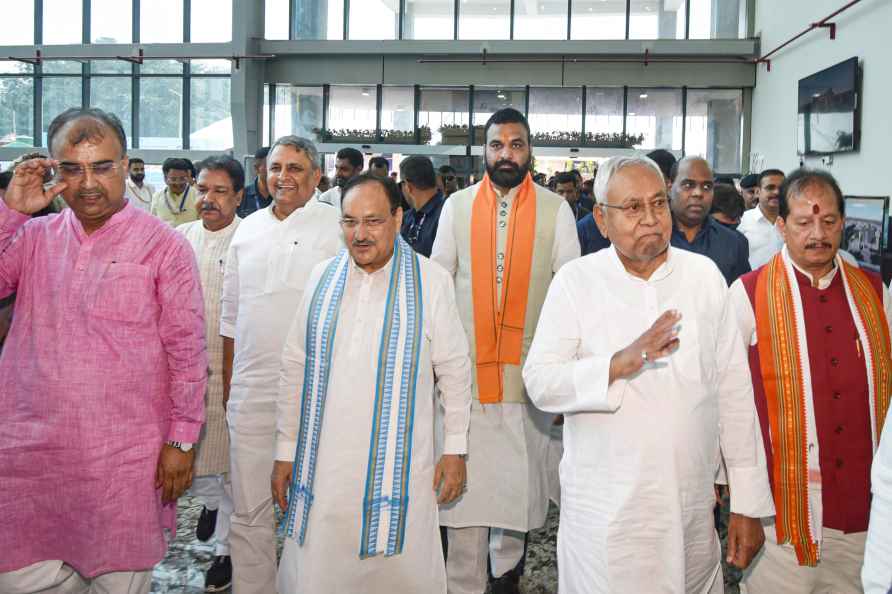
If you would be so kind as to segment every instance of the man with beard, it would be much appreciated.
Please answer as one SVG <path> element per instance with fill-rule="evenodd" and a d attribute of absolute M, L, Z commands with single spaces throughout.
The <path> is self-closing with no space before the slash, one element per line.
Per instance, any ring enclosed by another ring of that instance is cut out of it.
<path fill-rule="evenodd" d="M 732 493 L 727 561 L 745 568 L 764 540 L 759 518 L 773 514 L 765 460 L 761 451 L 751 382 L 726 283 L 713 263 L 703 256 L 670 247 L 672 225 L 665 183 L 656 163 L 644 157 L 613 157 L 600 167 L 595 182 L 597 224 L 613 246 L 572 262 L 558 272 L 548 292 L 523 375 L 533 402 L 543 410 L 564 415 L 565 450 L 561 464 L 561 519 L 558 543 L 559 591 L 577 594 L 627 593 L 716 594 L 723 591 L 719 544 L 713 518 L 714 496 L 713 485 L 721 450 L 726 460 Z"/>
<path fill-rule="evenodd" d="M 745 212 L 737 229 L 741 233 L 746 236 L 749 243 L 749 259 L 751 268 L 755 270 L 769 261 L 783 247 L 783 238 L 775 225 L 779 211 L 779 194 L 781 185 L 784 180 L 784 173 L 776 169 L 767 169 L 760 174 L 756 192 L 758 203 L 757 207 Z"/>
<path fill-rule="evenodd" d="M 233 567 L 233 590 L 241 594 L 267 594 L 275 591 L 276 559 L 275 517 L 269 482 L 274 459 L 277 391 L 283 344 L 302 297 L 308 277 L 316 264 L 335 255 L 343 245 L 338 210 L 319 202 L 316 189 L 321 173 L 318 151 L 310 140 L 286 135 L 275 142 L 267 156 L 268 184 L 273 196 L 273 204 L 243 220 L 234 234 L 228 254 L 224 279 L 220 333 L 223 337 L 223 388 L 230 434 L 230 465 L 233 500 L 230 535 L 230 545 Z"/>
<path fill-rule="evenodd" d="M 271 204 L 272 200 L 271 192 L 267 185 L 267 172 L 266 159 L 270 150 L 267 145 L 258 149 L 254 154 L 253 167 L 255 175 L 255 179 L 244 188 L 244 195 L 237 211 L 238 216 L 243 219 L 252 213 L 265 208 Z"/>
<path fill-rule="evenodd" d="M 730 289 L 742 342 L 749 350 L 749 362 L 777 516 L 765 521 L 765 548 L 745 575 L 740 590 L 745 594 L 836 592 L 860 592 L 862 563 L 870 514 L 871 494 L 871 468 L 892 396 L 892 360 L 890 356 L 890 297 L 880 277 L 842 259 L 839 249 L 845 224 L 844 197 L 834 178 L 827 172 L 799 168 L 784 181 L 779 194 L 777 226 L 784 239 L 784 247 L 762 267 L 740 278 Z"/>
<path fill-rule="evenodd" d="M 151 211 L 152 200 L 156 190 L 151 184 L 144 183 L 145 173 L 145 164 L 143 160 L 139 158 L 134 157 L 130 159 L 128 167 L 128 177 L 125 182 L 125 195 L 130 202 L 135 206 L 147 212 Z"/>
<path fill-rule="evenodd" d="M 184 223 L 197 220 L 198 214 L 196 209 L 197 199 L 197 194 L 191 185 L 194 179 L 194 166 L 188 159 L 176 158 L 167 158 L 162 165 L 162 169 L 166 186 L 153 197 L 151 212 L 169 224 L 174 227 Z"/>
<path fill-rule="evenodd" d="M 461 322 L 470 341 L 474 374 L 470 440 L 473 445 L 468 458 L 468 490 L 457 502 L 441 508 L 440 523 L 447 527 L 448 545 L 447 575 L 450 594 L 482 594 L 487 586 L 487 551 L 492 548 L 490 565 L 494 592 L 518 593 L 519 571 L 515 568 L 523 556 L 525 533 L 544 524 L 548 502 L 545 469 L 552 417 L 536 410 L 528 400 L 521 377 L 521 369 L 552 275 L 566 262 L 580 255 L 572 211 L 564 199 L 533 183 L 530 173 L 532 155 L 527 118 L 510 107 L 493 113 L 485 127 L 485 152 L 486 174 L 481 182 L 452 195 L 444 205 L 431 257 L 453 274 Z"/>
<path fill-rule="evenodd" d="M 231 485 L 229 478 L 229 439 L 223 400 L 223 339 L 220 333 L 221 301 L 224 275 L 230 243 L 241 220 L 235 213 L 242 200 L 245 178 L 243 166 L 231 157 L 223 155 L 208 158 L 197 165 L 198 173 L 196 188 L 200 220 L 179 226 L 177 230 L 185 235 L 194 250 L 199 267 L 205 306 L 205 325 L 209 357 L 209 374 L 206 398 L 206 423 L 198 444 L 194 472 L 195 477 L 190 493 L 202 501 L 203 507 L 196 528 L 196 537 L 203 542 L 215 536 L 214 561 L 206 574 L 205 587 L 206 592 L 220 592 L 231 585 L 232 568 L 229 554 L 229 531 L 232 508 Z"/>
<path fill-rule="evenodd" d="M 673 223 L 671 242 L 672 246 L 706 256 L 716 264 L 729 285 L 742 275 L 750 271 L 747 240 L 742 234 L 722 226 L 709 215 L 714 196 L 713 174 L 709 165 L 703 158 L 691 156 L 678 161 L 672 168 L 670 182 L 670 201 Z"/>
<path fill-rule="evenodd" d="M 94 108 L 73 108 L 52 120 L 46 133 L 51 159 L 32 159 L 18 166 L 0 208 L 0 300 L 17 291 L 16 312 L 0 363 L 0 590 L 5 594 L 40 592 L 103 592 L 149 594 L 153 566 L 163 558 L 168 547 L 164 528 L 174 529 L 176 500 L 191 483 L 194 449 L 203 422 L 207 369 L 201 288 L 193 252 L 184 237 L 124 199 L 127 163 L 124 127 L 115 116 Z M 69 207 L 63 213 L 34 220 L 29 215 L 47 206 L 60 192 Z M 53 168 L 58 176 L 45 187 L 44 174 Z"/>
<path fill-rule="evenodd" d="M 318 200 L 322 203 L 328 204 L 337 208 L 339 213 L 341 209 L 341 193 L 342 189 L 350 179 L 362 173 L 364 162 L 363 154 L 357 149 L 350 147 L 346 147 L 338 151 L 336 155 L 334 186 L 320 196 Z"/>

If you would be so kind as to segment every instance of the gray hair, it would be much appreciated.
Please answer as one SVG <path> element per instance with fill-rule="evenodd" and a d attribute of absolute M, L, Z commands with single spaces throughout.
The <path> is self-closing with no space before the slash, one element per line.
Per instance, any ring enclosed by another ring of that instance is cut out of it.
<path fill-rule="evenodd" d="M 321 165 L 318 150 L 313 142 L 305 138 L 294 135 L 287 135 L 277 139 L 270 148 L 268 155 L 272 153 L 275 148 L 279 146 L 289 146 L 304 153 L 313 166 L 313 170 L 321 170 Z"/>
<path fill-rule="evenodd" d="M 651 159 L 645 156 L 634 156 L 630 157 L 622 156 L 613 157 L 599 166 L 597 172 L 594 182 L 593 190 L 597 203 L 602 204 L 607 204 L 607 192 L 609 184 L 615 174 L 626 167 L 635 165 L 647 167 L 654 171 L 665 184 L 665 179 L 658 165 Z"/>

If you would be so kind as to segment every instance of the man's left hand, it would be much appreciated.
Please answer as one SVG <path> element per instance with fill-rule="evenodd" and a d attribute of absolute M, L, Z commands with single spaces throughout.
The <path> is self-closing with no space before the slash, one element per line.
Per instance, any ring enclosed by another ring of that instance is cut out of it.
<path fill-rule="evenodd" d="M 747 517 L 736 513 L 731 513 L 729 518 L 727 556 L 727 562 L 740 569 L 746 569 L 762 547 L 765 539 L 764 530 L 760 519 Z"/>
<path fill-rule="evenodd" d="M 192 483 L 193 467 L 195 452 L 194 448 L 188 452 L 184 452 L 165 443 L 160 454 L 156 473 L 155 488 L 162 488 L 162 502 L 175 502 Z"/>
<path fill-rule="evenodd" d="M 460 496 L 464 488 L 466 477 L 466 467 L 463 455 L 443 455 L 437 464 L 435 470 L 434 483 L 433 487 L 435 491 L 439 491 L 437 502 L 439 504 L 446 504 L 451 502 Z"/>

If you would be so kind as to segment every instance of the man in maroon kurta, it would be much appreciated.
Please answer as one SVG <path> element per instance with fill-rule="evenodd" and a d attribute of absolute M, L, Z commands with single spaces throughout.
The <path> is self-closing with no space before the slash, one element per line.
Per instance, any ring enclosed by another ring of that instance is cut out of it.
<path fill-rule="evenodd" d="M 731 293 L 744 339 L 748 344 L 751 373 L 778 517 L 766 526 L 766 546 L 745 575 L 741 591 L 751 594 L 860 591 L 860 571 L 869 516 L 871 463 L 888 404 L 890 385 L 873 370 L 889 370 L 890 299 L 878 276 L 845 263 L 838 254 L 844 222 L 844 203 L 838 186 L 829 173 L 799 170 L 786 179 L 781 197 L 779 225 L 786 247 L 767 264 L 732 284 Z M 800 452 L 792 443 L 807 444 Z"/>

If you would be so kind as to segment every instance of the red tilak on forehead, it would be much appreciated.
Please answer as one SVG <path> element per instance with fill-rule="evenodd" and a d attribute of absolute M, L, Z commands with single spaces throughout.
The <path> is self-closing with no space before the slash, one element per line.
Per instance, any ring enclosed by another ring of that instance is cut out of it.
<path fill-rule="evenodd" d="M 812 207 L 813 214 L 817 215 L 820 214 L 820 208 L 818 204 L 816 203 L 814 203 Z"/>

